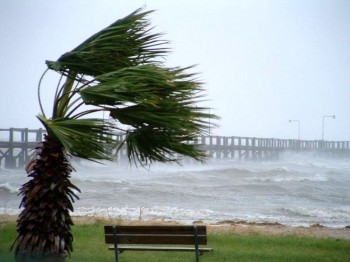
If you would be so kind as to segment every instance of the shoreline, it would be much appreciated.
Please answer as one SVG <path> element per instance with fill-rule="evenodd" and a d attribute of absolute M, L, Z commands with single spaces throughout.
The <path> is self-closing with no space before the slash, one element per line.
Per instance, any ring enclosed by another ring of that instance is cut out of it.
<path fill-rule="evenodd" d="M 333 228 L 327 227 L 317 224 L 308 227 L 298 226 L 289 226 L 278 223 L 262 223 L 241 221 L 224 220 L 216 223 L 205 223 L 202 221 L 196 221 L 192 224 L 200 224 L 207 225 L 208 234 L 221 234 L 225 233 L 229 234 L 250 235 L 254 235 L 258 234 L 266 236 L 285 236 L 290 235 L 320 238 L 329 238 L 350 240 L 350 225 L 342 228 Z M 139 220 L 117 219 L 92 216 L 72 216 L 73 221 L 76 225 L 100 223 L 107 224 L 140 225 L 170 225 L 181 224 L 181 222 L 169 220 L 163 220 L 159 219 L 151 220 Z M 10 215 L 0 214 L 0 225 L 8 223 L 15 223 L 17 219 L 18 215 Z"/>

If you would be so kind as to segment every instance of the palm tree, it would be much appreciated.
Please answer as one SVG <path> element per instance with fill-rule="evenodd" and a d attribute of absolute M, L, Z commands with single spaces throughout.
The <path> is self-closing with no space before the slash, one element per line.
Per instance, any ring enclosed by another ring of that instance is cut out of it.
<path fill-rule="evenodd" d="M 20 192 L 23 198 L 20 206 L 24 208 L 17 221 L 17 229 L 18 235 L 13 245 L 17 261 L 65 261 L 65 257 L 73 251 L 72 243 L 73 239 L 70 229 L 73 224 L 70 214 L 79 189 L 69 181 L 73 169 L 70 163 L 70 157 L 74 156 L 94 161 L 115 159 L 114 155 L 122 146 L 126 146 L 129 159 L 141 164 L 148 164 L 155 161 L 167 162 L 179 160 L 179 156 L 189 156 L 197 160 L 204 160 L 205 154 L 194 141 L 200 135 L 208 131 L 209 119 L 217 117 L 207 113 L 209 109 L 197 106 L 203 96 L 201 83 L 196 80 L 196 74 L 189 72 L 191 68 L 169 68 L 164 65 L 164 56 L 170 51 L 166 46 L 168 42 L 161 39 L 161 34 L 152 34 L 147 16 L 151 11 L 144 12 L 137 10 L 126 17 L 117 21 L 89 38 L 70 52 L 65 53 L 56 61 L 45 61 L 48 67 L 39 82 L 39 101 L 42 113 L 37 116 L 46 129 L 44 140 L 36 149 L 36 155 L 26 168 L 30 180 L 21 187 Z M 52 114 L 49 118 L 43 110 L 40 99 L 41 80 L 49 69 L 61 75 L 54 98 Z M 109 119 L 88 116 L 99 112 L 109 114 Z M 118 132 L 123 133 L 125 138 L 121 141 L 114 135 Z"/>

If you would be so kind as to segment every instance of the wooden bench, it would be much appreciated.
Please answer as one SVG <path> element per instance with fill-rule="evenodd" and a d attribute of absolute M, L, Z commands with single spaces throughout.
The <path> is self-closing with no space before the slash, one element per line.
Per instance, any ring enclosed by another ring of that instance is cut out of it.
<path fill-rule="evenodd" d="M 200 246 L 207 245 L 207 239 L 206 226 L 200 225 L 194 225 L 188 226 L 188 225 L 154 226 L 121 226 L 116 225 L 112 226 L 104 226 L 105 236 L 105 244 L 114 244 L 108 250 L 115 250 L 115 261 L 118 262 L 119 253 L 126 251 L 181 251 L 194 252 L 196 257 L 196 262 L 199 262 L 199 256 L 206 252 L 210 252 L 214 249 L 201 247 Z"/>

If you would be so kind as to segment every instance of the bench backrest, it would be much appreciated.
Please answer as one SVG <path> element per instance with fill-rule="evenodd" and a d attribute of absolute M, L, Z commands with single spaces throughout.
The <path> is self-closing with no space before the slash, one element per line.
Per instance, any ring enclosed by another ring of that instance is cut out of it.
<path fill-rule="evenodd" d="M 122 244 L 170 244 L 193 245 L 195 242 L 199 245 L 207 245 L 207 237 L 206 226 L 200 226 L 175 225 L 173 226 L 115 226 L 113 229 L 113 226 L 104 226 L 105 234 L 105 240 L 106 244 L 114 244 L 114 236 L 113 231 L 115 230 L 116 237 L 117 243 Z M 195 231 L 197 231 L 197 240 L 195 235 L 196 235 Z"/>

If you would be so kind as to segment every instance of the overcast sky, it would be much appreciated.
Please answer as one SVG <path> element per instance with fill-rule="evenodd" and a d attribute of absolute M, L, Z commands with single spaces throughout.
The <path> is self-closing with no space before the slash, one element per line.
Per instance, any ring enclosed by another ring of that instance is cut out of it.
<path fill-rule="evenodd" d="M 220 127 L 211 132 L 215 135 L 286 138 L 298 138 L 298 124 L 289 120 L 300 120 L 301 139 L 321 140 L 323 115 L 336 115 L 336 119 L 325 118 L 325 140 L 350 140 L 350 1 L 346 0 L 296 0 L 284 1 L 184 0 L 169 1 L 159 0 L 98 0 L 61 0 L 57 1 L 35 0 L 0 0 L 0 70 L 1 74 L 0 81 L 0 128 L 19 127 L 37 128 L 41 127 L 35 116 L 40 112 L 37 97 L 37 86 L 40 76 L 46 68 L 44 60 L 55 60 L 64 53 L 74 48 L 88 37 L 138 8 L 143 7 L 147 10 L 158 10 L 150 16 L 156 31 L 165 33 L 165 39 L 170 40 L 173 52 L 167 59 L 168 66 L 186 66 L 198 64 L 196 70 L 201 73 L 201 79 L 205 82 L 208 104 L 221 119 L 218 123 Z M 42 97 L 49 112 L 57 82 L 46 82 L 42 91 Z"/>

